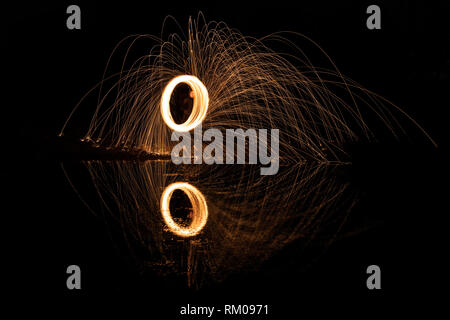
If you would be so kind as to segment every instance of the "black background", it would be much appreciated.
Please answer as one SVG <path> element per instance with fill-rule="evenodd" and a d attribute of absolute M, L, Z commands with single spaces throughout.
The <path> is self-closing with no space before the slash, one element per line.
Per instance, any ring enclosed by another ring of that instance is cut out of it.
<path fill-rule="evenodd" d="M 213 7 L 196 6 L 191 2 L 178 5 L 171 2 L 120 3 L 62 2 L 58 4 L 38 3 L 17 5 L 5 11 L 6 33 L 2 46 L 7 55 L 3 62 L 7 73 L 6 98 L 2 104 L 4 152 L 2 170 L 6 243 L 12 257 L 5 262 L 10 268 L 7 274 L 19 301 L 41 302 L 40 307 L 50 310 L 64 301 L 68 306 L 81 307 L 88 301 L 96 303 L 107 302 L 107 310 L 112 310 L 131 300 L 137 308 L 145 310 L 149 318 L 174 319 L 182 304 L 216 305 L 236 303 L 270 304 L 273 319 L 300 318 L 306 311 L 351 314 L 361 317 L 377 312 L 385 313 L 393 308 L 402 313 L 422 308 L 431 311 L 441 303 L 438 288 L 445 288 L 446 274 L 445 258 L 447 254 L 445 225 L 441 221 L 448 213 L 448 206 L 443 206 L 449 189 L 444 178 L 446 137 L 449 79 L 449 3 L 421 1 L 297 1 L 294 5 L 278 1 L 272 4 L 219 2 Z M 382 223 L 362 234 L 336 242 L 310 267 L 304 268 L 300 257 L 296 256 L 295 243 L 287 247 L 256 271 L 235 276 L 221 284 L 208 286 L 198 292 L 184 288 L 178 278 L 162 279 L 137 269 L 131 261 L 119 254 L 103 221 L 93 216 L 78 199 L 62 174 L 55 149 L 55 138 L 67 116 L 82 95 L 100 80 L 107 58 L 117 42 L 127 35 L 140 33 L 159 34 L 164 16 L 171 14 L 185 27 L 189 15 L 195 16 L 201 10 L 208 20 L 221 20 L 245 34 L 258 37 L 277 31 L 290 30 L 302 33 L 316 41 L 332 58 L 342 73 L 399 105 L 422 125 L 440 146 L 436 149 L 419 136 L 407 143 L 389 143 L 367 146 L 354 146 L 354 165 L 348 175 L 364 195 L 358 210 Z M 368 291 L 365 285 L 367 265 L 378 264 L 382 271 L 382 291 Z M 78 264 L 82 271 L 82 291 L 66 290 L 66 266 Z M 378 3 L 382 12 L 382 30 L 366 29 L 366 7 Z M 82 30 L 67 30 L 66 25 L 66 7 L 77 3 L 81 8 Z"/>

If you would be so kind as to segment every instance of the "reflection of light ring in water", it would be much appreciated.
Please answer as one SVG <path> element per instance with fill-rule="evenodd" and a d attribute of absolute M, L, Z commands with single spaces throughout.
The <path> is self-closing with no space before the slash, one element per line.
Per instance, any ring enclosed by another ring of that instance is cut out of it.
<path fill-rule="evenodd" d="M 208 211 L 206 201 L 202 193 L 196 187 L 184 182 L 177 182 L 171 184 L 165 188 L 161 197 L 160 209 L 164 220 L 170 231 L 179 236 L 184 237 L 189 237 L 197 235 L 203 228 L 206 224 L 208 216 Z M 188 196 L 191 203 L 193 211 L 193 217 L 190 225 L 186 227 L 183 227 L 176 223 L 173 219 L 170 212 L 170 202 L 173 192 L 178 189 L 182 191 Z"/>
<path fill-rule="evenodd" d="M 197 77 L 188 75 L 182 75 L 174 78 L 168 83 L 164 89 L 161 99 L 161 114 L 165 123 L 172 129 L 179 132 L 187 132 L 198 126 L 204 119 L 207 112 L 209 101 L 208 91 L 202 82 Z M 190 96 L 193 97 L 193 105 L 191 114 L 185 122 L 181 124 L 175 123 L 170 110 L 170 101 L 172 93 L 176 86 L 181 83 L 184 83 L 190 86 L 192 90 Z"/>

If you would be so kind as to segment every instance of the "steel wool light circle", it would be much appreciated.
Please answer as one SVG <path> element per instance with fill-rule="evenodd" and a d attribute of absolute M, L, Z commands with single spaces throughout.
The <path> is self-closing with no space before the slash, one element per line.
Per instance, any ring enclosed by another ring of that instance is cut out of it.
<path fill-rule="evenodd" d="M 160 208 L 162 216 L 167 226 L 169 227 L 170 231 L 179 236 L 184 237 L 191 237 L 196 235 L 205 227 L 208 217 L 208 210 L 206 201 L 202 193 L 197 188 L 186 182 L 177 182 L 171 184 L 165 188 L 161 197 L 160 204 Z M 192 220 L 189 226 L 185 227 L 181 226 L 173 220 L 170 210 L 170 202 L 172 195 L 175 190 L 181 190 L 187 195 L 192 205 L 193 213 Z"/>
<path fill-rule="evenodd" d="M 205 86 L 197 77 L 189 75 L 181 75 L 172 79 L 166 86 L 163 91 L 161 99 L 161 114 L 165 123 L 173 130 L 179 132 L 187 132 L 200 125 L 206 116 L 209 102 L 208 90 Z M 170 110 L 170 101 L 172 93 L 176 86 L 181 83 L 185 83 L 191 87 L 193 95 L 193 106 L 191 114 L 185 122 L 181 124 L 175 123 Z"/>

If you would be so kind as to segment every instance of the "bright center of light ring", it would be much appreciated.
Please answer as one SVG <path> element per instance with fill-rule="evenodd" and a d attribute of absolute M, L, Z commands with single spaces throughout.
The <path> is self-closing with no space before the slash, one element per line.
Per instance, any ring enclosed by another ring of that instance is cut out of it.
<path fill-rule="evenodd" d="M 183 132 L 187 132 L 200 125 L 206 116 L 209 100 L 208 91 L 204 85 L 197 77 L 188 75 L 182 75 L 174 78 L 168 83 L 164 89 L 161 99 L 161 114 L 165 123 L 174 131 Z M 172 93 L 176 86 L 181 83 L 184 83 L 190 86 L 192 90 L 193 103 L 192 112 L 186 121 L 181 124 L 177 124 L 173 118 L 170 109 L 170 101 Z"/>
<path fill-rule="evenodd" d="M 206 224 L 208 216 L 208 211 L 206 201 L 202 193 L 196 188 L 189 183 L 181 182 L 177 182 L 171 184 L 165 188 L 161 197 L 160 206 L 161 213 L 164 220 L 170 231 L 179 236 L 184 237 L 191 237 L 197 235 L 203 228 Z M 172 195 L 175 190 L 181 190 L 186 194 L 192 204 L 193 214 L 192 220 L 189 226 L 185 227 L 181 226 L 173 220 L 170 211 L 170 202 Z"/>

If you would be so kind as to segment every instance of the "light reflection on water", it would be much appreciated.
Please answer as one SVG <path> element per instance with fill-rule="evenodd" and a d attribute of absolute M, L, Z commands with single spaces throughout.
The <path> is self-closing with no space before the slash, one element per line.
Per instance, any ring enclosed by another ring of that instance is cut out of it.
<path fill-rule="evenodd" d="M 256 267 L 286 245 L 300 239 L 297 243 L 302 246 L 318 240 L 327 243 L 335 237 L 356 201 L 357 194 L 346 181 L 341 181 L 335 173 L 340 167 L 334 165 L 304 164 L 281 168 L 276 176 L 260 176 L 258 166 L 242 166 L 174 165 L 169 161 L 128 162 L 124 161 L 89 161 L 83 163 L 87 169 L 103 208 L 110 216 L 118 220 L 124 232 L 139 243 L 144 252 L 139 258 L 145 266 L 163 273 L 174 273 L 186 275 L 188 287 L 199 287 L 206 281 L 223 281 L 230 273 Z M 189 205 L 171 199 L 175 190 L 183 190 Z M 83 190 L 74 186 L 83 198 Z M 174 215 L 185 210 L 184 216 Z M 71 172 L 66 175 L 71 179 Z"/>

